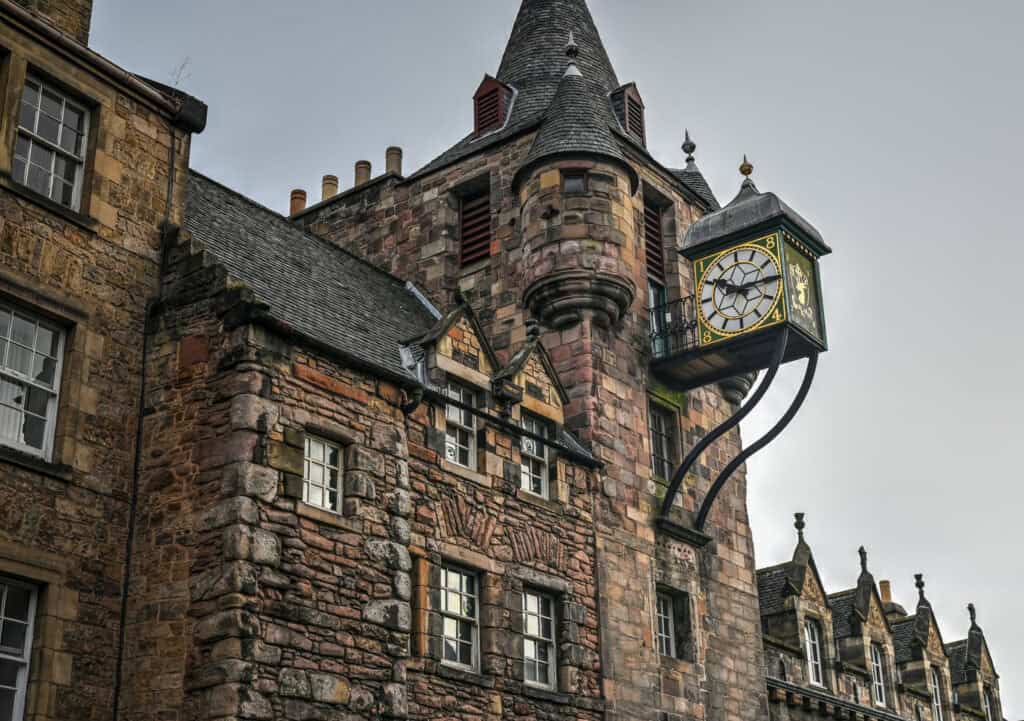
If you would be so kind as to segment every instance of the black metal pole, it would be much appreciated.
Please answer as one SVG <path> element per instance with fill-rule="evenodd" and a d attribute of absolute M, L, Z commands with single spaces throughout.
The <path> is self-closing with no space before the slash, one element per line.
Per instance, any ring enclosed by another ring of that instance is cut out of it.
<path fill-rule="evenodd" d="M 706 449 L 718 439 L 737 425 L 759 404 L 774 380 L 785 356 L 790 331 L 788 326 L 782 329 L 767 375 L 762 379 L 754 396 L 731 417 L 703 438 L 690 452 L 676 471 L 671 480 L 661 508 L 661 518 L 667 518 L 671 510 L 676 495 L 686 475 Z"/>
<path fill-rule="evenodd" d="M 803 404 L 808 394 L 816 372 L 818 353 L 810 356 L 801 387 L 796 397 L 788 410 L 781 420 L 763 437 L 740 453 L 720 474 L 710 489 L 700 509 L 695 525 L 697 530 L 702 531 L 705 525 L 713 504 L 725 484 L 735 471 L 754 455 L 772 442 L 777 436 L 781 434 L 793 419 Z"/>

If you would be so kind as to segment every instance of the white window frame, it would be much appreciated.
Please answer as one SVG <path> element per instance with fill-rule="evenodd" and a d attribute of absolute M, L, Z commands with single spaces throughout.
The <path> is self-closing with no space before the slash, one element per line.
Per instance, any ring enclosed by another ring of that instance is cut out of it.
<path fill-rule="evenodd" d="M 25 389 L 20 407 L 0 400 L 0 406 L 19 412 L 23 422 L 29 387 L 47 395 L 47 404 L 42 448 L 37 448 L 23 442 L 0 435 L 0 444 L 48 461 L 52 459 L 54 441 L 61 386 L 61 380 L 66 334 L 64 330 L 35 313 L 25 310 L 20 307 L 0 301 L 0 315 L 6 314 L 9 318 L 9 326 L 6 332 L 0 325 L 0 379 L 20 386 Z M 14 345 L 23 350 L 30 352 L 31 360 L 30 373 L 34 371 L 38 358 L 53 360 L 54 381 L 51 387 L 20 371 L 7 367 Z M 13 341 L 14 320 L 17 316 L 34 325 L 32 350 Z M 36 351 L 40 326 L 57 337 L 56 356 Z M 39 414 L 29 413 L 39 419 Z"/>
<path fill-rule="evenodd" d="M 14 157 L 17 147 L 17 137 L 23 137 L 31 143 L 25 162 L 24 176 L 14 178 L 17 183 L 35 192 L 28 184 L 28 176 L 31 164 L 31 145 L 39 145 L 54 154 L 49 169 L 49 185 L 46 193 L 41 194 L 54 202 L 75 212 L 80 211 L 88 149 L 91 114 L 84 104 L 72 98 L 70 94 L 44 81 L 36 75 L 29 74 L 22 89 L 22 98 L 19 104 Z M 61 101 L 61 118 L 57 119 L 58 127 L 58 142 L 54 143 L 44 138 L 38 134 L 39 117 L 42 112 L 42 97 L 44 92 L 59 97 Z M 72 190 L 72 203 L 68 205 L 52 197 L 56 166 L 58 156 L 75 165 L 75 174 Z M 69 106 L 83 116 L 82 136 L 80 153 L 76 154 L 65 149 L 60 144 L 65 128 L 64 121 L 66 110 Z M 39 90 L 39 104 L 35 109 L 32 128 L 27 128 L 21 124 L 21 113 L 24 102 L 25 91 L 31 83 Z"/>
<path fill-rule="evenodd" d="M 445 409 L 446 426 L 445 431 L 445 457 L 448 462 L 473 471 L 477 470 L 477 420 L 474 414 L 457 406 L 446 404 Z M 446 395 L 464 404 L 477 408 L 478 392 L 467 384 L 449 380 L 446 389 Z M 467 456 L 467 463 L 463 463 L 458 459 L 463 450 Z M 464 444 L 459 434 L 465 434 L 467 440 Z"/>
<path fill-rule="evenodd" d="M 659 655 L 675 658 L 677 654 L 677 634 L 675 626 L 675 600 L 669 593 L 658 592 L 656 596 L 656 633 Z"/>
<path fill-rule="evenodd" d="M 340 444 L 320 437 L 307 435 L 305 439 L 304 462 L 303 503 L 337 514 L 342 514 L 343 501 L 344 449 Z M 322 446 L 323 454 L 319 460 L 314 453 L 314 445 Z M 312 470 L 320 470 L 321 481 L 313 480 Z M 337 464 L 332 464 L 329 459 L 332 451 L 337 453 Z M 316 502 L 312 494 L 314 489 L 320 492 L 321 502 Z M 335 493 L 336 504 L 330 504 L 330 493 Z M 332 470 L 335 475 L 333 483 L 330 478 Z"/>
<path fill-rule="evenodd" d="M 440 600 L 438 611 L 442 618 L 440 662 L 444 665 L 476 673 L 479 667 L 480 645 L 479 616 L 480 582 L 481 578 L 479 573 L 451 564 L 441 565 Z M 460 661 L 447 658 L 448 642 L 453 642 L 457 651 L 466 643 L 457 635 L 463 624 L 467 625 L 470 631 L 470 646 L 471 664 L 465 664 Z M 456 623 L 456 636 L 449 635 L 447 627 L 449 621 Z M 451 581 L 452 576 L 459 582 L 453 589 Z M 466 613 L 467 604 L 470 606 L 472 613 Z"/>
<path fill-rule="evenodd" d="M 24 712 L 29 676 L 29 671 L 34 633 L 38 588 L 32 585 L 0 576 L 0 634 L 6 619 L 6 605 L 9 588 L 16 587 L 28 591 L 30 595 L 29 600 L 27 624 L 24 644 L 19 654 L 10 649 L 0 648 L 0 659 L 15 664 L 18 668 L 14 687 L 6 686 L 2 688 L 15 690 L 12 721 L 21 721 L 24 717 Z"/>
<path fill-rule="evenodd" d="M 521 467 L 521 487 L 524 492 L 545 499 L 550 499 L 549 446 L 545 443 L 522 435 L 520 445 L 520 450 L 522 458 Z M 523 413 L 521 424 L 525 430 L 539 436 L 549 437 L 551 433 L 551 423 L 533 414 Z M 535 490 L 535 486 L 539 486 L 539 490 Z"/>
<path fill-rule="evenodd" d="M 556 637 L 557 633 L 556 600 L 554 596 L 540 591 L 525 589 L 523 593 L 524 678 L 524 683 L 531 686 L 548 689 L 555 689 L 557 685 L 557 650 Z M 547 649 L 547 662 L 541 661 L 536 653 L 532 658 L 527 651 L 530 643 Z M 540 679 L 540 663 L 547 663 L 547 680 Z M 537 677 L 534 681 L 528 678 L 528 669 L 532 666 Z M 536 623 L 536 632 L 531 634 L 530 625 L 531 619 Z M 550 634 L 544 635 L 544 621 L 549 624 Z M 536 610 L 531 610 L 530 598 L 535 600 Z M 548 607 L 548 614 L 543 611 L 546 603 Z"/>
<path fill-rule="evenodd" d="M 995 721 L 994 716 L 994 698 L 992 690 L 990 686 L 984 685 L 982 689 L 982 698 L 983 710 L 986 717 L 986 721 Z"/>
<path fill-rule="evenodd" d="M 932 690 L 932 713 L 933 717 L 932 721 L 943 721 L 944 717 L 942 698 L 942 684 L 939 670 L 937 666 L 930 666 L 930 675 Z"/>
<path fill-rule="evenodd" d="M 823 646 L 821 635 L 821 627 L 816 619 L 805 619 L 804 627 L 805 635 L 805 644 L 808 668 L 808 677 L 811 685 L 819 687 L 825 687 L 824 668 L 822 653 Z"/>
<path fill-rule="evenodd" d="M 886 691 L 883 653 L 881 644 L 873 642 L 871 644 L 871 659 L 873 698 L 876 706 L 885 707 L 887 704 L 887 696 Z"/>

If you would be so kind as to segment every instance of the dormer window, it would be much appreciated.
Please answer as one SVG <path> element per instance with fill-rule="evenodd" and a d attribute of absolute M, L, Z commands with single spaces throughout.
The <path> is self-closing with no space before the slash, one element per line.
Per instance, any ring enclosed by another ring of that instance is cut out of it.
<path fill-rule="evenodd" d="M 504 125 L 512 94 L 511 88 L 487 75 L 474 96 L 475 118 L 475 134 L 479 136 L 500 128 Z"/>
<path fill-rule="evenodd" d="M 645 106 L 635 84 L 631 83 L 611 93 L 612 102 L 614 111 L 624 131 L 646 148 L 645 111 Z"/>

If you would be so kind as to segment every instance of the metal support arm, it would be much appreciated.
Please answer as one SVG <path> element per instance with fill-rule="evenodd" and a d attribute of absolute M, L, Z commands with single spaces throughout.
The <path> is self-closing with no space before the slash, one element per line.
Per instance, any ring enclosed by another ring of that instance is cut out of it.
<path fill-rule="evenodd" d="M 674 500 L 686 475 L 708 447 L 739 424 L 761 401 L 772 384 L 783 361 L 788 343 L 790 331 L 786 326 L 780 334 L 767 375 L 763 378 L 751 399 L 727 420 L 704 437 L 688 454 L 671 479 L 661 509 L 661 518 L 667 518 L 672 508 Z"/>
<path fill-rule="evenodd" d="M 818 361 L 818 353 L 809 357 L 802 384 L 794 400 L 784 416 L 769 432 L 742 452 L 723 470 L 709 490 L 697 517 L 695 526 L 698 531 L 703 531 L 712 507 L 718 495 L 733 473 L 753 456 L 772 442 L 780 435 L 791 422 L 805 401 L 814 378 Z"/>

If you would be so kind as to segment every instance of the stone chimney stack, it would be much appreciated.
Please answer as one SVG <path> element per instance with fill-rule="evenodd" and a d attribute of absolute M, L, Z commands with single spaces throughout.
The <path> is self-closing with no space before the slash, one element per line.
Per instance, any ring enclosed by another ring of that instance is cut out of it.
<path fill-rule="evenodd" d="M 393 146 L 386 149 L 386 172 L 402 176 L 403 152 L 401 147 Z"/>
<path fill-rule="evenodd" d="M 321 200 L 325 201 L 338 194 L 339 186 L 339 180 L 337 176 L 328 174 L 323 176 L 322 183 L 322 196 Z"/>
<path fill-rule="evenodd" d="M 879 591 L 883 603 L 892 603 L 892 595 L 891 582 L 887 580 L 879 581 Z"/>
<path fill-rule="evenodd" d="M 90 30 L 93 0 L 15 0 L 15 4 L 20 5 L 42 16 L 52 24 L 84 45 L 88 45 Z"/>
<path fill-rule="evenodd" d="M 362 160 L 355 163 L 355 186 L 360 186 L 368 182 L 372 176 L 372 166 L 370 161 Z"/>
<path fill-rule="evenodd" d="M 300 189 L 296 189 L 291 192 L 290 203 L 290 215 L 294 215 L 305 210 L 307 202 L 307 194 L 305 190 Z"/>

